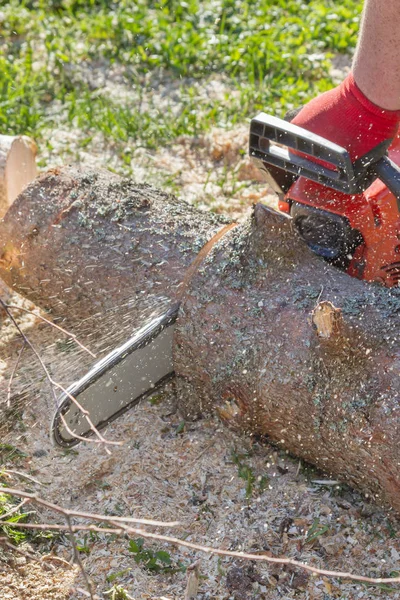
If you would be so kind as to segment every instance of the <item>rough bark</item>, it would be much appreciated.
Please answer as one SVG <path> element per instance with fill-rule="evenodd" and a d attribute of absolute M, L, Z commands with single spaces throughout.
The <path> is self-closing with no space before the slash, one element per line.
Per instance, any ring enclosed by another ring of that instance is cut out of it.
<path fill-rule="evenodd" d="M 0 135 L 0 217 L 3 216 L 16 198 L 27 185 L 36 177 L 37 173 L 36 164 L 35 160 L 37 151 L 36 145 L 32 139 L 26 136 L 14 136 Z"/>
<path fill-rule="evenodd" d="M 315 257 L 295 235 L 287 218 L 258 205 L 248 221 L 229 232 L 217 245 L 191 280 L 184 299 L 176 331 L 175 363 L 179 386 L 192 392 L 183 395 L 182 410 L 193 417 L 206 410 L 217 410 L 223 419 L 239 429 L 266 437 L 400 512 L 400 411 L 398 403 L 400 388 L 400 349 L 398 344 L 400 289 L 386 289 L 354 280 Z M 19 198 L 0 225 L 0 238 L 3 244 L 0 274 L 12 286 L 57 316 L 67 315 L 67 322 L 77 334 L 80 322 L 97 313 L 99 322 L 112 308 L 114 321 L 125 322 L 127 301 L 137 297 L 130 319 L 140 317 L 143 293 L 175 299 L 187 268 L 203 244 L 222 226 L 216 219 L 148 186 L 138 186 L 107 173 L 82 173 L 71 168 L 49 173 L 31 185 Z"/>
<path fill-rule="evenodd" d="M 269 437 L 272 441 L 368 494 L 400 511 L 400 375 L 399 319 L 400 309 L 400 290 L 383 288 L 364 283 L 339 272 L 314 256 L 294 234 L 288 219 L 258 204 L 251 221 L 230 232 L 214 251 L 192 282 L 177 329 L 175 363 L 181 386 L 190 386 L 195 405 L 186 408 L 193 414 L 201 408 L 217 410 L 223 419 L 240 429 Z M 320 321 L 319 311 L 329 318 Z"/>
<path fill-rule="evenodd" d="M 139 185 L 106 171 L 83 171 L 73 168 L 53 169 L 37 179 L 21 194 L 0 223 L 0 275 L 9 286 L 64 321 L 64 325 L 86 337 L 97 338 L 108 329 L 113 320 L 113 341 L 117 343 L 129 335 L 128 331 L 136 326 L 141 312 L 150 310 L 158 298 L 173 302 L 177 295 L 186 270 L 198 252 L 211 236 L 222 227 L 223 219 L 194 209 L 176 199 L 145 184 Z M 96 314 L 98 318 L 93 330 L 93 318 Z M 84 325 L 89 318 L 90 326 Z"/>

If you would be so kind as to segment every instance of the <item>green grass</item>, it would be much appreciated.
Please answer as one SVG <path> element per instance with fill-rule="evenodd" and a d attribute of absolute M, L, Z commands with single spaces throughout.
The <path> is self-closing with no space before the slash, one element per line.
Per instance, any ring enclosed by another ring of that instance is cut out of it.
<path fill-rule="evenodd" d="M 228 128 L 245 121 L 261 108 L 279 115 L 332 85 L 329 75 L 330 56 L 339 52 L 351 52 L 355 45 L 361 1 L 347 0 L 168 0 L 122 0 L 116 3 L 105 0 L 14 0 L 0 3 L 0 131 L 9 134 L 27 133 L 40 141 L 44 131 L 60 126 L 81 130 L 83 147 L 98 131 L 117 144 L 118 152 L 128 145 L 153 148 L 170 143 L 180 134 L 195 136 L 213 126 Z M 114 94 L 112 84 L 107 91 L 81 74 L 82 67 L 98 74 L 100 68 L 117 65 L 129 92 L 123 99 Z M 223 99 L 200 93 L 209 80 L 223 77 L 226 89 Z M 168 92 L 159 100 L 167 82 L 175 84 L 174 99 Z"/>

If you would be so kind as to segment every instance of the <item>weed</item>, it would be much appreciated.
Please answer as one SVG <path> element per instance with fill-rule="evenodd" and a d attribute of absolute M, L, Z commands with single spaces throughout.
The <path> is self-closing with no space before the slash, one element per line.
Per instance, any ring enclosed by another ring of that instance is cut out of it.
<path fill-rule="evenodd" d="M 99 539 L 99 534 L 95 532 L 89 532 L 84 534 L 82 538 L 76 540 L 76 547 L 78 551 L 87 555 L 90 554 L 92 545 Z"/>
<path fill-rule="evenodd" d="M 394 538 L 396 538 L 398 534 L 398 530 L 397 529 L 390 519 L 387 519 L 386 522 L 386 528 L 389 534 L 389 537 L 393 539 Z"/>
<path fill-rule="evenodd" d="M 141 564 L 145 570 L 152 574 L 156 574 L 160 573 L 167 574 L 172 574 L 186 571 L 186 566 L 180 561 L 174 561 L 169 553 L 163 550 L 154 550 L 144 547 L 144 538 L 139 538 L 134 540 L 130 540 L 128 550 L 134 554 L 134 559 L 137 564 Z"/>
<path fill-rule="evenodd" d="M 308 531 L 306 536 L 305 543 L 312 543 L 316 539 L 322 535 L 329 531 L 329 526 L 320 524 L 319 520 L 318 518 L 314 520 L 312 525 Z"/>
<path fill-rule="evenodd" d="M 178 435 L 184 433 L 186 424 L 185 425 L 185 421 L 181 421 L 176 428 L 176 434 Z"/>
<path fill-rule="evenodd" d="M 253 494 L 254 485 L 256 478 L 254 474 L 253 470 L 250 466 L 243 462 L 244 455 L 238 454 L 234 451 L 232 451 L 231 456 L 233 462 L 238 468 L 238 476 L 245 481 L 245 485 L 246 499 L 250 499 Z"/>
<path fill-rule="evenodd" d="M 126 575 L 129 571 L 129 569 L 127 569 L 114 573 L 112 573 L 106 576 L 106 580 L 108 583 L 112 583 L 117 579 Z"/>
<path fill-rule="evenodd" d="M 269 478 L 266 474 L 256 476 L 252 467 L 243 460 L 250 457 L 250 453 L 244 454 L 239 454 L 233 449 L 231 453 L 231 458 L 233 462 L 238 468 L 238 476 L 245 481 L 245 485 L 246 499 L 249 500 L 253 495 L 256 492 L 261 495 L 268 487 L 269 482 Z"/>
<path fill-rule="evenodd" d="M 27 457 L 27 454 L 26 454 L 14 446 L 10 444 L 4 443 L 0 443 L 0 461 L 2 465 L 3 465 L 9 462 L 16 462 L 22 459 Z"/>
<path fill-rule="evenodd" d="M 117 585 L 113 585 L 111 589 L 104 592 L 104 595 L 110 596 L 110 600 L 134 600 L 122 586 Z"/>
<path fill-rule="evenodd" d="M 24 511 L 22 507 L 21 509 L 14 512 L 1 523 L 0 528 L 14 543 L 18 544 L 27 541 L 29 534 L 28 532 L 18 528 L 13 528 L 11 524 L 29 520 L 29 516 L 35 514 L 35 513 L 31 511 L 30 512 Z M 21 501 L 7 494 L 0 493 L 0 515 L 4 515 L 15 510 L 16 507 Z"/>

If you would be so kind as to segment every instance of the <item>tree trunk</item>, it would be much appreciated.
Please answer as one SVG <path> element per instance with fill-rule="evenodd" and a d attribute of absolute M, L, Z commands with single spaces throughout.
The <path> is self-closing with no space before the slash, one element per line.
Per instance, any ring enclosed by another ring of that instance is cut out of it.
<path fill-rule="evenodd" d="M 189 385 L 195 406 L 185 407 L 192 413 L 199 413 L 199 407 L 217 410 L 223 419 L 238 428 L 254 434 L 266 435 L 274 442 L 400 512 L 400 375 L 399 317 L 400 309 L 400 290 L 383 288 L 356 280 L 328 265 L 312 254 L 292 230 L 290 220 L 258 204 L 251 220 L 229 233 L 213 252 L 204 266 L 191 283 L 177 327 L 175 361 L 178 380 L 184 389 Z"/>
<path fill-rule="evenodd" d="M 398 403 L 400 388 L 400 350 L 398 342 L 400 290 L 382 288 L 350 278 L 314 256 L 292 231 L 289 219 L 258 204 L 250 220 L 230 231 L 220 240 L 192 278 L 185 292 L 175 337 L 175 367 L 181 392 L 181 409 L 193 417 L 206 410 L 216 410 L 227 423 L 249 433 L 269 436 L 271 440 L 400 512 L 400 409 Z M 106 314 L 110 313 L 119 337 L 126 335 L 127 304 L 134 306 L 128 316 L 136 326 L 148 294 L 153 300 L 162 296 L 171 301 L 177 298 L 186 270 L 204 243 L 222 227 L 220 221 L 148 186 L 139 186 L 105 172 L 82 173 L 74 169 L 64 169 L 46 174 L 23 192 L 0 225 L 0 236 L 3 246 L 0 274 L 15 289 L 51 311 L 56 318 L 62 315 L 75 334 L 85 330 L 81 323 L 91 317 L 109 325 Z"/>
<path fill-rule="evenodd" d="M 75 168 L 53 169 L 36 180 L 21 194 L 0 223 L 0 275 L 8 285 L 47 311 L 86 341 L 96 345 L 113 329 L 113 345 L 130 336 L 143 314 L 153 310 L 157 303 L 175 301 L 185 273 L 195 256 L 211 236 L 221 228 L 224 220 L 214 215 L 198 211 L 173 197 L 144 184 L 140 185 L 106 171 L 81 171 Z"/>

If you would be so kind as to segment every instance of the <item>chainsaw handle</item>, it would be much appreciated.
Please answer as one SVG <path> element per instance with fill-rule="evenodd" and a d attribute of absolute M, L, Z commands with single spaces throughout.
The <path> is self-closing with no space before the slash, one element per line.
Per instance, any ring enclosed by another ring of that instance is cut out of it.
<path fill-rule="evenodd" d="M 251 120 L 249 152 L 252 158 L 259 167 L 268 173 L 271 167 L 277 171 L 285 174 L 283 180 L 281 174 L 277 177 L 272 175 L 285 193 L 291 184 L 297 177 L 301 176 L 346 194 L 359 194 L 365 191 L 377 177 L 383 181 L 396 198 L 400 213 L 400 169 L 386 154 L 392 141 L 391 139 L 384 141 L 353 163 L 348 151 L 334 143 L 293 124 L 262 112 Z"/>
<path fill-rule="evenodd" d="M 399 211 L 400 213 L 400 168 L 387 156 L 383 156 L 374 166 L 374 170 L 377 176 L 388 188 L 394 195 L 396 197 Z"/>

